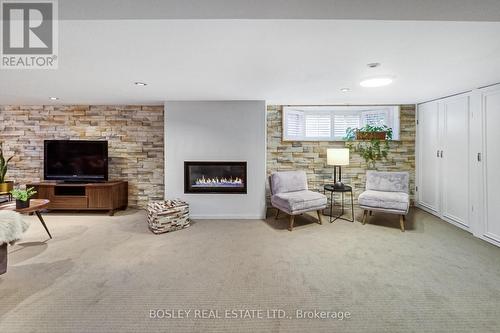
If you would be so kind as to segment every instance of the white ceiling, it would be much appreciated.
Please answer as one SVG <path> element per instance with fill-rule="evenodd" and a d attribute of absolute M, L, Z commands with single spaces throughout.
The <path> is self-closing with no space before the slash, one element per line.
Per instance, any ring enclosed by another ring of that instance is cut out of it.
<path fill-rule="evenodd" d="M 271 103 L 296 104 L 315 104 L 416 103 L 490 84 L 500 82 L 500 22 L 374 21 L 332 20 L 74 20 L 59 22 L 59 70 L 0 70 L 0 104 L 68 104 L 72 103 L 93 104 L 161 104 L 166 100 L 228 100 L 263 99 Z M 390 74 L 397 78 L 391 86 L 380 88 L 363 88 L 358 85 L 362 78 L 376 74 Z M 377 69 L 368 69 L 365 64 L 378 61 L 383 65 Z M 133 81 L 148 82 L 148 87 L 135 87 Z M 49 96 L 61 97 L 58 102 L 48 101 Z M 352 88 L 350 93 L 340 93 L 342 87 Z"/>

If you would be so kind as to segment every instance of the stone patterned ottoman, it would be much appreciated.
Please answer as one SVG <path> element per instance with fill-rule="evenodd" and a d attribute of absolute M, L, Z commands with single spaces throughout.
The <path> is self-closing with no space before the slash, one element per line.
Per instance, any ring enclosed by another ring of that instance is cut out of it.
<path fill-rule="evenodd" d="M 189 213 L 189 206 L 186 202 L 179 200 L 167 200 L 165 201 L 153 201 L 148 204 L 147 211 L 148 211 L 147 220 L 149 228 L 154 234 L 159 234 L 182 229 L 190 226 Z"/>

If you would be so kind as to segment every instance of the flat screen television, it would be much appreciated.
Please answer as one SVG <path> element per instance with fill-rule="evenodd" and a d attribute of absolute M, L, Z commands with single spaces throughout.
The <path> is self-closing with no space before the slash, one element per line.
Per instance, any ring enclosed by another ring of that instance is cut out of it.
<path fill-rule="evenodd" d="M 59 180 L 69 182 L 99 182 L 108 180 L 108 141 L 65 140 L 44 140 L 44 180 Z"/>

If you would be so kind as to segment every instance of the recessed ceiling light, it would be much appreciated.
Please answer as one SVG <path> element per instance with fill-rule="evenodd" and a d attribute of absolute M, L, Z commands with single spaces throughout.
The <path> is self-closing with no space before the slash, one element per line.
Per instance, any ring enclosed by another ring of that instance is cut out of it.
<path fill-rule="evenodd" d="M 341 88 L 340 91 L 343 92 L 350 92 L 351 89 L 349 88 Z"/>
<path fill-rule="evenodd" d="M 361 87 L 380 87 L 388 85 L 392 83 L 393 82 L 393 78 L 386 76 L 382 76 L 378 77 L 375 77 L 366 79 L 360 82 Z"/>
<path fill-rule="evenodd" d="M 133 83 L 137 86 L 147 86 L 147 83 L 141 82 L 135 82 Z"/>
<path fill-rule="evenodd" d="M 59 98 L 57 97 L 49 97 L 50 100 L 55 101 L 59 100 Z"/>

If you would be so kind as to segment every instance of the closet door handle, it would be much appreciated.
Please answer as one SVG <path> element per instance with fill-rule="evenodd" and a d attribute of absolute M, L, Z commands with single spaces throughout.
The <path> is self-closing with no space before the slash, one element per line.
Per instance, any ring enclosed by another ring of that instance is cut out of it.
<path fill-rule="evenodd" d="M 437 158 L 441 157 L 440 156 L 440 153 L 438 149 L 437 151 Z"/>
<path fill-rule="evenodd" d="M 482 158 L 482 156 L 480 152 L 478 153 L 477 154 L 477 161 L 480 162 L 481 162 Z"/>
<path fill-rule="evenodd" d="M 443 152 L 441 149 L 440 154 L 440 158 L 443 158 Z"/>

